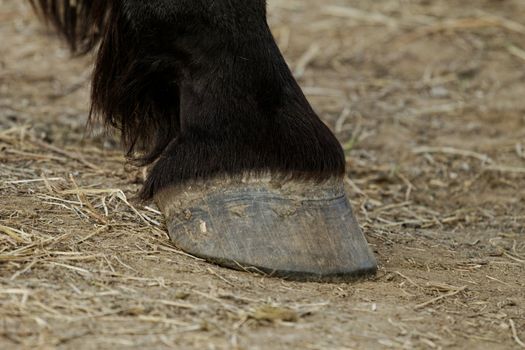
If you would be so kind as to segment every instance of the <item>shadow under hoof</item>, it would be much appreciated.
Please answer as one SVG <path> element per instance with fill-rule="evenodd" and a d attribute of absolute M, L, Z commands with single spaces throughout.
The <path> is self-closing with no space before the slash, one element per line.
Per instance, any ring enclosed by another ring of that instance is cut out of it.
<path fill-rule="evenodd" d="M 165 189 L 156 197 L 156 201 L 166 217 L 170 237 L 176 246 L 191 254 L 222 266 L 245 271 L 256 272 L 292 280 L 307 281 L 348 281 L 377 272 L 377 263 L 356 221 L 340 179 L 335 179 L 322 183 L 245 178 L 241 179 L 218 179 Z"/>

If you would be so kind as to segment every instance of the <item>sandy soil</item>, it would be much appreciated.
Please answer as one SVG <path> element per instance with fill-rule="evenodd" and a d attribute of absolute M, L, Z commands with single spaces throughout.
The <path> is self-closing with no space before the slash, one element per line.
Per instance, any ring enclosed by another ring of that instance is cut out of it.
<path fill-rule="evenodd" d="M 126 164 L 115 138 L 85 134 L 91 57 L 71 59 L 63 44 L 38 23 L 23 1 L 0 0 L 0 349 L 37 348 L 116 349 L 124 348 L 235 349 L 517 349 L 525 347 L 525 3 L 520 0 L 478 0 L 473 4 L 458 0 L 328 0 L 269 0 L 270 21 L 275 35 L 312 104 L 346 147 L 349 172 L 348 191 L 361 224 L 381 264 L 376 277 L 350 284 L 295 283 L 221 268 L 185 255 L 170 244 L 160 215 L 151 207 L 141 207 L 132 200 L 140 185 L 140 173 Z"/>

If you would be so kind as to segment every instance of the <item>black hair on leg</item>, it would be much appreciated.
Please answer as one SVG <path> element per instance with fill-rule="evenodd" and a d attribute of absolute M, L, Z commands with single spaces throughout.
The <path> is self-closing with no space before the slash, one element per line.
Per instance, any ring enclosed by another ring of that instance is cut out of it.
<path fill-rule="evenodd" d="M 270 173 L 290 179 L 306 179 L 319 181 L 342 176 L 345 170 L 345 158 L 342 148 L 333 134 L 314 112 L 298 85 L 277 46 L 266 21 L 266 0 L 115 0 L 111 1 L 85 0 L 32 0 L 33 4 L 66 39 L 74 51 L 86 52 L 100 43 L 93 77 L 91 119 L 100 118 L 108 125 L 121 131 L 123 142 L 127 149 L 143 165 L 153 164 L 141 194 L 142 199 L 149 199 L 164 188 L 191 180 L 247 173 Z"/>

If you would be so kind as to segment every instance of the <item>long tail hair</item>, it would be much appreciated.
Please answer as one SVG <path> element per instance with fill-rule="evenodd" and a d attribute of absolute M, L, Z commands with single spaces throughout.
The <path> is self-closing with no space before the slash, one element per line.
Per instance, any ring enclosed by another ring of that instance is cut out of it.
<path fill-rule="evenodd" d="M 73 52 L 80 53 L 86 53 L 95 47 L 101 37 L 103 29 L 107 21 L 107 17 L 112 1 L 96 0 L 85 0 L 81 1 L 69 0 L 29 0 L 36 12 L 42 16 L 45 21 L 53 26 L 67 42 Z"/>
<path fill-rule="evenodd" d="M 179 90 L 173 79 L 169 60 L 164 57 L 156 57 L 150 53 L 135 26 L 131 23 L 124 9 L 124 0 L 29 0 L 36 12 L 64 38 L 74 53 L 84 54 L 98 47 L 98 51 L 92 81 L 90 121 L 102 120 L 106 126 L 116 128 L 121 131 L 122 140 L 129 156 L 142 165 L 152 164 L 167 146 L 179 134 Z"/>

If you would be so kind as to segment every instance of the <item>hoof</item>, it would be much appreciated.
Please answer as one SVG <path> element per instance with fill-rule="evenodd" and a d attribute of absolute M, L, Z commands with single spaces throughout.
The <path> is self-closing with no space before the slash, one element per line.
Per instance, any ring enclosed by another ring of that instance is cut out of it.
<path fill-rule="evenodd" d="M 356 221 L 340 180 L 332 180 L 322 183 L 292 181 L 282 182 L 259 179 L 235 179 L 221 180 L 216 179 L 167 189 L 156 196 L 156 201 L 166 217 L 170 239 L 182 250 L 216 264 L 235 269 L 258 272 L 294 280 L 323 281 L 345 281 L 376 272 L 377 263 Z"/>

